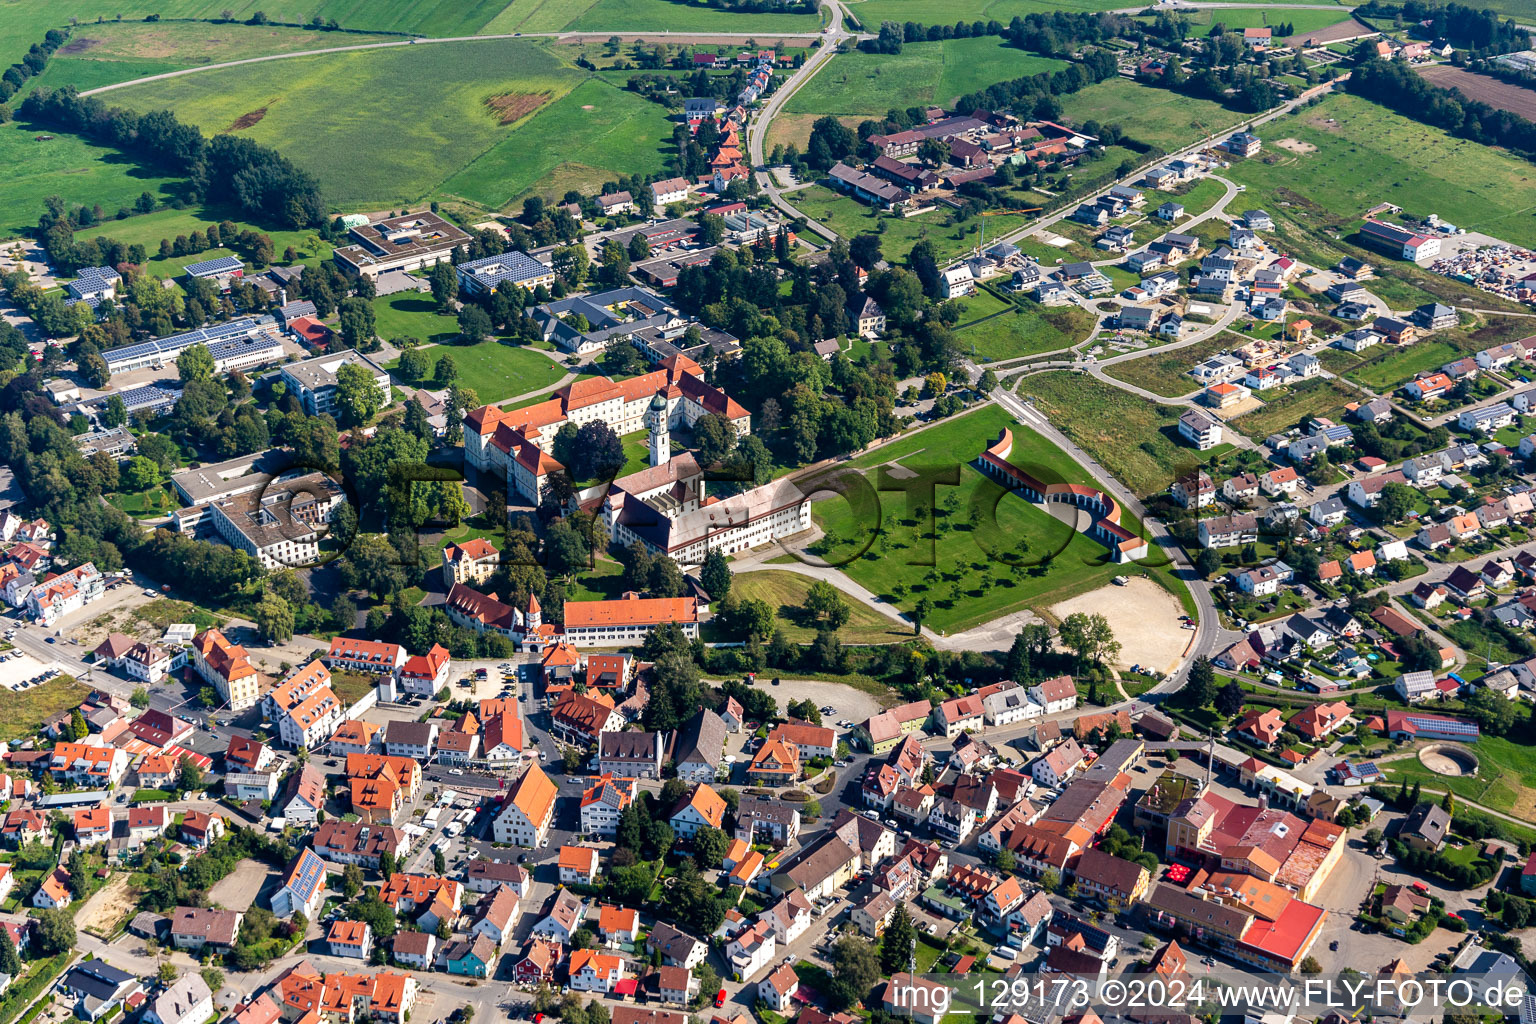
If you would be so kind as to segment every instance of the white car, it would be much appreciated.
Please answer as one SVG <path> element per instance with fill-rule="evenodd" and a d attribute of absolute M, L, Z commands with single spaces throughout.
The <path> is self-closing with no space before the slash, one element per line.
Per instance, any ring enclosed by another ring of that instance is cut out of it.
<path fill-rule="evenodd" d="M 466 774 L 463 768 L 456 767 L 449 770 L 449 775 L 460 776 Z"/>

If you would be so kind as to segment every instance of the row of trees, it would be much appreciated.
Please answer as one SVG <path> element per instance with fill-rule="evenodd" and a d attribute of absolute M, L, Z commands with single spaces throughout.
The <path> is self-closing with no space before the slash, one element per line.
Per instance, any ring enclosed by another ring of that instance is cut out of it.
<path fill-rule="evenodd" d="M 1455 135 L 1485 145 L 1503 146 L 1530 160 L 1536 160 L 1536 124 L 1517 115 L 1464 96 L 1460 91 L 1433 86 L 1404 62 L 1380 60 L 1373 48 L 1363 44 L 1352 54 L 1356 64 L 1348 84 L 1349 91 L 1377 102 L 1407 117 L 1445 130 Z"/>
<path fill-rule="evenodd" d="M 181 123 L 169 110 L 141 114 L 120 108 L 110 108 L 98 99 L 81 97 L 72 87 L 59 90 L 40 89 L 30 93 L 19 109 L 21 116 L 57 129 L 72 132 L 126 152 L 160 170 L 186 176 L 195 198 L 213 205 L 233 208 L 256 220 L 291 228 L 315 227 L 325 222 L 326 210 L 317 181 L 274 150 L 240 136 L 221 134 L 208 141 L 197 127 Z"/>

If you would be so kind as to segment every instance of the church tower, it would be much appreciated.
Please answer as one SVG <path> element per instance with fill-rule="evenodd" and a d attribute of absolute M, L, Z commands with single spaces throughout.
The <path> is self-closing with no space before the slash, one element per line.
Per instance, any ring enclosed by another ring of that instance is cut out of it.
<path fill-rule="evenodd" d="M 668 414 L 667 401 L 659 391 L 654 397 L 645 415 L 645 423 L 649 430 L 650 465 L 655 466 L 663 465 L 670 460 L 670 447 L 668 427 Z"/>

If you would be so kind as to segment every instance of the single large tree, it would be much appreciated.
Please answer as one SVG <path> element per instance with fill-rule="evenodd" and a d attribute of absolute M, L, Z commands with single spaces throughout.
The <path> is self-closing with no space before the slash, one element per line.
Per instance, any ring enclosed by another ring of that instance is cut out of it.
<path fill-rule="evenodd" d="M 347 363 L 339 368 L 336 373 L 335 400 L 340 422 L 347 426 L 365 425 L 383 407 L 385 395 L 374 374 L 358 363 Z"/>

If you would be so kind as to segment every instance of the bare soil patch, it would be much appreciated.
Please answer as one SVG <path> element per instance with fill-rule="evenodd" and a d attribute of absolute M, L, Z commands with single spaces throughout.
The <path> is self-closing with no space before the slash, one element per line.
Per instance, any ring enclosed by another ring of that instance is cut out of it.
<path fill-rule="evenodd" d="M 1316 31 L 1295 34 L 1288 38 L 1292 41 L 1297 41 L 1310 46 L 1323 46 L 1329 43 L 1371 33 L 1373 29 L 1352 17 L 1338 23 Z"/>
<path fill-rule="evenodd" d="M 1182 607 L 1178 599 L 1149 578 L 1132 576 L 1125 586 L 1108 585 L 1054 605 L 1048 611 L 1058 622 L 1077 612 L 1104 614 L 1122 648 L 1116 667 L 1125 668 L 1134 663 L 1166 672 L 1176 666 L 1194 633 L 1181 628 Z"/>
<path fill-rule="evenodd" d="M 1292 138 L 1287 138 L 1276 141 L 1275 146 L 1297 154 L 1306 154 L 1315 152 L 1317 147 L 1311 144 Z"/>
<path fill-rule="evenodd" d="M 245 113 L 238 118 L 227 128 L 225 132 L 234 132 L 244 130 L 252 127 L 259 123 L 268 113 L 268 107 L 264 106 L 256 110 Z"/>
<path fill-rule="evenodd" d="M 1419 73 L 1428 81 L 1437 86 L 1456 89 L 1469 98 L 1531 120 L 1536 120 L 1536 91 L 1488 76 L 1445 65 L 1422 68 Z"/>
<path fill-rule="evenodd" d="M 500 125 L 508 125 L 516 123 L 534 112 L 550 100 L 551 93 L 546 91 L 539 93 L 508 93 L 488 97 L 485 102 L 497 118 Z"/>
<path fill-rule="evenodd" d="M 59 50 L 60 55 L 74 55 L 83 53 L 94 47 L 101 45 L 101 41 L 84 37 L 72 40 Z"/>
<path fill-rule="evenodd" d="M 132 913 L 137 905 L 139 893 L 131 884 L 129 874 L 118 874 L 88 900 L 78 916 L 77 924 L 84 931 L 103 938 L 109 938 L 128 914 Z"/>
<path fill-rule="evenodd" d="M 257 896 L 265 886 L 269 876 L 277 873 L 261 862 L 249 859 L 242 859 L 231 873 L 214 885 L 209 893 L 210 901 L 227 909 L 243 912 L 253 905 Z"/>

